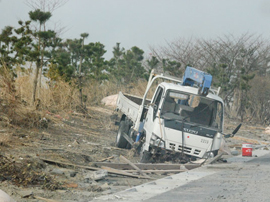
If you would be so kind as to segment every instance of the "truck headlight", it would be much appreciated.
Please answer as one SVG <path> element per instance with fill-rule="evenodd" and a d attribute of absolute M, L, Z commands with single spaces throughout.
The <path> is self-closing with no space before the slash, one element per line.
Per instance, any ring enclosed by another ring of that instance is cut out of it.
<path fill-rule="evenodd" d="M 150 144 L 156 146 L 163 148 L 165 148 L 165 141 L 163 140 L 155 134 L 153 132 L 150 140 Z"/>
<path fill-rule="evenodd" d="M 214 153 L 212 152 L 206 152 L 202 158 L 206 159 L 211 158 L 213 158 L 214 157 Z"/>

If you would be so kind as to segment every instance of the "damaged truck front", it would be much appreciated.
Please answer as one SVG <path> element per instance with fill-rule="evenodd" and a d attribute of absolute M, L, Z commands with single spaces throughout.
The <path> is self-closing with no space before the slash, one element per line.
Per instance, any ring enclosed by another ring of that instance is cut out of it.
<path fill-rule="evenodd" d="M 116 145 L 121 148 L 130 148 L 134 146 L 140 151 L 141 162 L 149 162 L 150 159 L 155 161 L 186 160 L 192 158 L 206 158 L 217 155 L 219 149 L 221 144 L 223 132 L 223 121 L 224 105 L 223 101 L 218 95 L 219 89 L 214 91 L 211 87 L 212 76 L 208 74 L 188 66 L 182 81 L 177 78 L 161 75 L 155 75 L 152 70 L 143 98 L 130 95 L 125 95 L 120 92 L 118 96 L 117 105 L 117 109 L 122 112 L 119 128 L 116 138 Z M 166 80 L 166 82 L 161 82 L 157 87 L 151 100 L 146 99 L 149 90 L 153 83 L 159 79 Z"/>

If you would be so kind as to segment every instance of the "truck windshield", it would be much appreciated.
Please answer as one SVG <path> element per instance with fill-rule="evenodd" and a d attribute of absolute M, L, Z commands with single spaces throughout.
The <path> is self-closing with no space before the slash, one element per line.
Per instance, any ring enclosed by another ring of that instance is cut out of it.
<path fill-rule="evenodd" d="M 161 118 L 172 120 L 185 120 L 185 122 L 189 122 L 198 125 L 214 128 L 220 130 L 222 126 L 223 108 L 222 103 L 216 100 L 210 99 L 206 97 L 197 95 L 190 94 L 182 92 L 174 91 L 170 91 L 166 94 L 161 111 Z"/>

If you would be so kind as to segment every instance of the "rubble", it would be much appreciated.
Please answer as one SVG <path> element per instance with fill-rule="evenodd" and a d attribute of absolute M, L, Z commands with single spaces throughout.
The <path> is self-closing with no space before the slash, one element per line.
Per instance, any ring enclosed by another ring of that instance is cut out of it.
<path fill-rule="evenodd" d="M 265 127 L 265 134 L 270 134 L 270 127 L 269 125 L 266 129 Z"/>
<path fill-rule="evenodd" d="M 91 179 L 97 181 L 104 179 L 105 179 L 106 176 L 108 176 L 108 171 L 106 170 L 99 170 L 97 171 L 89 172 L 84 175 L 84 179 Z"/>

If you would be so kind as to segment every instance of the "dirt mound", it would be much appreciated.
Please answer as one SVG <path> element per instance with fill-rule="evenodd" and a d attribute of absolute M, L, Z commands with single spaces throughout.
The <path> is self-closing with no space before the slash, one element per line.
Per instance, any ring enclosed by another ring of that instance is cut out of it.
<path fill-rule="evenodd" d="M 106 97 L 101 100 L 101 104 L 102 103 L 107 106 L 110 106 L 115 107 L 116 105 L 117 100 L 118 96 L 118 94 L 114 94 L 116 95 L 111 95 Z"/>

